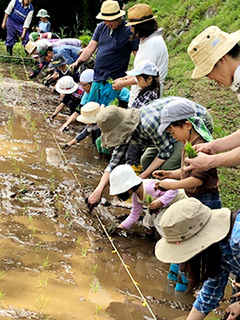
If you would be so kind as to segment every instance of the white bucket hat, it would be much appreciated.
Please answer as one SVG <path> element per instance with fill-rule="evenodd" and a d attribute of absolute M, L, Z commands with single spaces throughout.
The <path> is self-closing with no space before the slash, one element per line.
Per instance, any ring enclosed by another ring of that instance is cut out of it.
<path fill-rule="evenodd" d="M 158 76 L 159 74 L 159 70 L 154 63 L 148 60 L 140 60 L 134 68 L 134 69 L 131 70 L 126 72 L 127 75 L 133 76 L 137 76 L 143 74 L 151 76 Z"/>
<path fill-rule="evenodd" d="M 49 17 L 47 10 L 43 9 L 40 9 L 37 14 L 36 16 L 38 17 L 42 17 L 43 18 L 48 17 L 49 19 L 50 15 Z"/>
<path fill-rule="evenodd" d="M 160 221 L 160 227 L 164 236 L 157 242 L 155 249 L 156 258 L 165 263 L 182 263 L 187 261 L 214 243 L 216 243 L 223 239 L 228 233 L 230 229 L 231 217 L 231 211 L 227 208 L 216 209 L 212 210 L 208 207 L 204 205 L 198 200 L 194 198 L 185 198 L 187 199 L 180 200 L 170 206 L 164 213 Z"/>
<path fill-rule="evenodd" d="M 120 7 L 118 1 L 108 0 L 107 0 L 102 3 L 102 4 L 100 13 L 95 17 L 98 19 L 111 21 L 121 17 L 125 15 L 125 11 L 124 10 L 120 10 Z"/>
<path fill-rule="evenodd" d="M 100 111 L 103 106 L 99 107 L 101 106 L 97 103 L 95 102 L 87 102 L 81 109 L 81 115 L 78 116 L 76 120 L 85 124 L 91 124 L 96 123 L 96 119 L 97 115 Z"/>
<path fill-rule="evenodd" d="M 195 38 L 192 41 L 189 46 L 187 51 L 195 66 L 192 74 L 192 78 L 199 78 L 209 74 L 213 69 L 216 63 L 236 45 L 240 40 L 240 30 L 230 34 L 223 31 L 216 26 L 211 26 L 207 28 Z"/>
<path fill-rule="evenodd" d="M 110 174 L 109 182 L 110 184 L 110 190 L 109 194 L 112 195 L 117 195 L 125 192 L 129 190 L 142 182 L 142 179 L 136 175 L 136 174 L 131 166 L 126 164 L 124 164 L 118 166 L 114 168 Z"/>
<path fill-rule="evenodd" d="M 71 76 L 64 76 L 57 81 L 56 86 L 55 88 L 57 92 L 65 94 L 70 94 L 76 91 L 78 87 L 78 85 L 73 79 Z"/>
<path fill-rule="evenodd" d="M 80 82 L 90 83 L 93 82 L 94 78 L 94 70 L 92 69 L 87 69 L 83 71 L 80 76 Z"/>

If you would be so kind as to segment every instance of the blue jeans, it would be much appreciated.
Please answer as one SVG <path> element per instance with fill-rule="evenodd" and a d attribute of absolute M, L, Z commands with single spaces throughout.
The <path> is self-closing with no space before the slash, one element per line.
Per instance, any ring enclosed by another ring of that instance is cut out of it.
<path fill-rule="evenodd" d="M 222 206 L 221 200 L 219 194 L 219 193 L 214 194 L 208 193 L 204 194 L 198 195 L 194 195 L 194 198 L 198 199 L 200 201 L 205 205 L 209 207 L 211 209 L 220 209 Z"/>

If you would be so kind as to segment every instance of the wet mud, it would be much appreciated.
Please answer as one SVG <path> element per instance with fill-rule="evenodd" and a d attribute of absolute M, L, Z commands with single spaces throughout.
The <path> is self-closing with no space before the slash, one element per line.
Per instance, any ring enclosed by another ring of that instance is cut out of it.
<path fill-rule="evenodd" d="M 66 119 L 66 115 L 60 115 L 52 124 L 46 122 L 46 115 L 52 112 L 60 100 L 52 88 L 47 88 L 36 81 L 28 81 L 24 66 L 18 65 L 0 64 L 0 192 L 1 196 L 0 217 L 0 319 L 43 319 L 47 320 L 102 319 L 107 320 L 172 319 L 185 319 L 194 299 L 192 295 L 176 293 L 173 287 L 167 283 L 167 271 L 169 266 L 161 263 L 154 256 L 154 243 L 144 236 L 140 221 L 126 237 L 112 236 L 112 240 L 122 260 L 118 256 L 102 226 L 111 226 L 129 213 L 129 204 L 117 203 L 105 193 L 108 206 L 102 204 L 89 215 L 84 199 L 96 185 L 107 163 L 106 159 L 100 157 L 92 145 L 89 137 L 63 154 L 60 148 L 74 136 L 80 126 L 76 123 L 67 134 L 60 133 L 59 128 Z M 136 284 L 143 295 L 145 302 L 137 290 Z M 126 267 L 132 276 L 132 279 L 126 271 Z M 227 306 L 223 305 L 221 311 Z"/>

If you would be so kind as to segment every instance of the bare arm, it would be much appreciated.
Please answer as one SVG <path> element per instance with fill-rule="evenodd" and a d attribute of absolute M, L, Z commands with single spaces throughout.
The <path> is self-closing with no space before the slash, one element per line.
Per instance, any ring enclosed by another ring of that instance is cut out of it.
<path fill-rule="evenodd" d="M 161 159 L 156 157 L 150 165 L 145 171 L 140 174 L 140 177 L 143 179 L 147 178 L 147 177 L 152 174 L 151 173 L 157 169 L 162 166 L 165 161 Z"/>
<path fill-rule="evenodd" d="M 170 189 L 174 190 L 179 189 L 186 189 L 200 186 L 203 182 L 201 180 L 194 177 L 189 177 L 181 180 L 171 181 L 164 181 L 164 180 L 158 183 L 159 186 L 165 189 Z"/>
<path fill-rule="evenodd" d="M 109 181 L 110 172 L 104 172 L 98 185 L 88 198 L 88 202 L 91 204 L 95 204 L 99 202 L 101 199 L 101 198 L 103 191 L 107 185 L 108 185 Z"/>
<path fill-rule="evenodd" d="M 86 61 L 90 58 L 97 48 L 98 46 L 98 42 L 94 41 L 96 40 L 91 40 L 86 48 L 84 48 L 78 59 L 71 65 L 73 68 L 78 66 L 81 62 L 85 62 Z"/>
<path fill-rule="evenodd" d="M 76 112 L 74 112 L 62 126 L 60 129 L 60 131 L 62 131 L 67 127 L 69 127 L 67 126 L 76 120 L 76 118 L 80 115 Z"/>
<path fill-rule="evenodd" d="M 61 110 L 62 110 L 65 105 L 62 101 L 57 108 L 55 110 L 52 116 L 52 117 L 56 117 Z"/>
<path fill-rule="evenodd" d="M 1 29 L 5 29 L 6 25 L 6 22 L 9 15 L 6 13 L 5 12 L 4 16 L 1 27 L 3 28 Z"/>
<path fill-rule="evenodd" d="M 127 86 L 135 85 L 137 84 L 136 79 L 135 77 L 131 76 L 127 76 L 125 77 L 116 79 L 113 84 L 112 86 L 114 90 L 120 90 Z"/>
<path fill-rule="evenodd" d="M 153 177 L 158 179 L 160 180 L 168 178 L 173 179 L 179 180 L 180 178 L 181 173 L 181 169 L 178 169 L 174 170 L 158 170 L 154 171 L 152 175 L 153 175 Z"/>
<path fill-rule="evenodd" d="M 240 129 L 229 135 L 225 137 L 214 140 L 209 143 L 212 146 L 211 151 L 214 153 L 231 150 L 235 148 L 240 147 Z"/>
<path fill-rule="evenodd" d="M 239 147 L 230 151 L 223 153 L 215 155 L 208 155 L 204 153 L 200 152 L 197 157 L 192 159 L 187 158 L 186 157 L 185 162 L 191 165 L 185 167 L 185 171 L 195 170 L 200 171 L 204 171 L 217 167 L 223 167 L 236 166 L 240 165 L 240 147 Z"/>

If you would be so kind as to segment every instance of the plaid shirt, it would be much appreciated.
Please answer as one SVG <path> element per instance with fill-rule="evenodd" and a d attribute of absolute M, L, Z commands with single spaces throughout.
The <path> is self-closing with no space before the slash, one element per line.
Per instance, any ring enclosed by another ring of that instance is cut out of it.
<path fill-rule="evenodd" d="M 173 100 L 178 99 L 186 99 L 179 97 L 168 97 L 155 100 L 140 109 L 140 122 L 133 134 L 129 137 L 125 143 L 115 148 L 112 154 L 111 159 L 105 171 L 111 171 L 117 166 L 122 163 L 126 163 L 126 155 L 130 140 L 131 140 L 131 144 L 136 144 L 141 147 L 142 151 L 149 147 L 155 147 L 159 150 L 158 157 L 163 160 L 167 160 L 171 155 L 173 151 L 173 147 L 176 140 L 172 138 L 170 134 L 166 132 L 158 133 L 158 129 L 160 125 L 161 117 L 161 110 L 165 105 Z M 206 115 L 207 113 L 206 108 L 192 101 L 197 111 L 197 115 L 205 120 Z"/>
<path fill-rule="evenodd" d="M 155 90 L 148 90 L 143 93 L 140 92 L 133 102 L 130 108 L 135 108 L 139 109 L 147 104 L 152 101 L 158 98 L 158 96 Z"/>
<path fill-rule="evenodd" d="M 228 240 L 224 239 L 220 243 L 222 254 L 221 273 L 216 277 L 205 281 L 202 288 L 199 293 L 193 305 L 198 311 L 206 315 L 215 308 L 219 306 L 219 301 L 223 298 L 224 294 L 225 287 L 227 283 L 230 272 L 231 273 L 239 277 L 240 275 L 240 210 L 237 215 L 231 235 L 231 236 Z"/>

